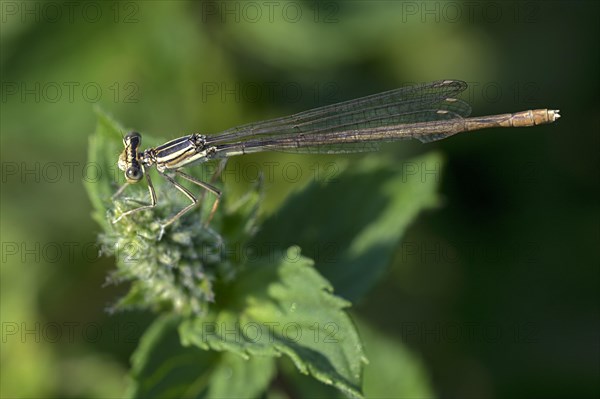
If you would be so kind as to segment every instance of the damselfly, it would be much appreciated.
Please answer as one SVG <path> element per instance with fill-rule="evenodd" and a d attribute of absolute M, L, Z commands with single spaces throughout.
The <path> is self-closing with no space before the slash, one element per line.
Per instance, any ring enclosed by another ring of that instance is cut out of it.
<path fill-rule="evenodd" d="M 118 167 L 124 171 L 126 182 L 113 197 L 119 196 L 127 185 L 141 181 L 145 175 L 150 195 L 150 203 L 124 212 L 115 221 L 136 212 L 155 207 L 157 203 L 157 196 L 147 169 L 155 165 L 158 173 L 190 200 L 190 204 L 161 224 L 163 228 L 171 224 L 200 202 L 193 193 L 176 181 L 174 177 L 180 177 L 214 194 L 216 198 L 207 220 L 209 223 L 217 208 L 222 193 L 211 184 L 201 181 L 181 171 L 183 167 L 216 159 L 222 159 L 236 155 L 267 151 L 334 153 L 374 150 L 377 143 L 410 139 L 416 139 L 425 143 L 443 139 L 458 133 L 497 127 L 523 127 L 551 123 L 560 117 L 558 110 L 540 109 L 481 117 L 468 117 L 471 111 L 470 104 L 454 97 L 467 88 L 467 83 L 456 80 L 442 80 L 398 89 L 306 111 L 290 116 L 254 123 L 232 128 L 215 135 L 207 135 L 196 133 L 175 139 L 159 146 L 141 151 L 141 134 L 134 132 L 127 134 L 123 141 L 125 147 L 119 158 Z"/>

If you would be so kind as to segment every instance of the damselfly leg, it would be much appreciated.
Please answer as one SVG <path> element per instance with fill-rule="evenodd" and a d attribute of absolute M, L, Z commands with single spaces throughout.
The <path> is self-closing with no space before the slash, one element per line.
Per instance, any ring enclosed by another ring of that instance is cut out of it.
<path fill-rule="evenodd" d="M 214 189 L 214 184 L 221 175 L 227 164 L 229 158 L 225 158 L 220 160 L 210 180 L 210 184 L 204 182 L 200 182 L 203 184 L 207 184 Z M 209 214 L 207 224 L 211 221 L 218 207 L 220 200 L 221 194 L 220 192 L 217 196 Z M 206 193 L 211 190 L 207 189 L 202 191 L 199 200 L 199 208 L 203 210 L 204 201 L 206 197 Z"/>
<path fill-rule="evenodd" d="M 141 201 L 131 198 L 125 198 L 125 200 L 142 204 L 142 206 L 130 210 L 123 213 L 117 218 L 112 223 L 116 223 L 124 217 L 140 211 L 150 209 L 155 207 L 157 203 L 157 198 L 155 190 L 150 177 L 143 167 L 141 169 L 145 175 L 147 182 L 149 192 L 150 200 L 150 204 L 145 204 Z M 127 182 L 111 197 L 114 199 L 121 195 L 125 188 L 132 183 Z"/>
<path fill-rule="evenodd" d="M 205 226 L 209 224 L 214 216 L 218 207 L 222 193 L 215 187 L 210 184 L 201 181 L 179 170 L 175 170 L 176 175 L 200 187 L 205 190 L 199 199 L 189 190 L 178 182 L 172 177 L 165 173 L 159 171 L 159 174 L 163 177 L 178 190 L 186 196 L 191 202 L 190 204 L 165 221 L 160 224 L 163 229 L 170 225 L 186 213 L 198 205 L 204 198 L 206 191 L 213 193 L 216 197 L 208 217 L 205 222 Z M 129 210 L 123 213 L 112 222 L 116 223 L 125 217 L 137 212 L 153 208 L 157 205 L 157 196 L 150 176 L 146 172 L 146 176 L 150 197 L 150 204 L 148 204 L 133 198 L 123 198 L 130 202 L 135 202 L 142 205 L 142 206 Z M 118 198 L 130 183 L 126 183 L 111 197 L 114 199 Z"/>
<path fill-rule="evenodd" d="M 190 200 L 191 202 L 188 206 L 184 208 L 165 222 L 161 223 L 163 227 L 167 227 L 193 208 L 199 204 L 199 200 L 185 187 L 163 172 L 158 172 L 164 177 Z M 205 223 L 205 226 L 209 224 L 213 217 L 220 201 L 221 191 L 209 184 L 201 181 L 179 170 L 175 170 L 176 175 L 212 193 L 216 196 L 216 199 Z"/>

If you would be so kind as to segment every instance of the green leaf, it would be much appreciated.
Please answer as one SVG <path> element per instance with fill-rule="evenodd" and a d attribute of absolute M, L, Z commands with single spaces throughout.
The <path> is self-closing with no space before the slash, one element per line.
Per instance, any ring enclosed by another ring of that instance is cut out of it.
<path fill-rule="evenodd" d="M 363 389 L 366 397 L 373 398 L 432 398 L 436 396 L 432 391 L 429 379 L 422 361 L 402 344 L 378 332 L 359 318 L 357 322 L 364 344 L 366 353 L 371 361 L 365 368 Z"/>
<path fill-rule="evenodd" d="M 363 320 L 354 318 L 358 328 L 369 362 L 364 368 L 363 389 L 366 398 L 432 398 L 436 397 L 433 391 L 424 365 L 420 358 L 409 350 L 401 343 L 379 332 Z M 341 394 L 330 387 L 322 384 L 306 376 L 295 373 L 289 362 L 279 361 L 278 366 L 281 374 L 279 379 L 285 383 L 279 384 L 273 384 L 270 388 L 270 393 L 273 398 L 283 395 L 305 398 L 344 398 Z"/>
<path fill-rule="evenodd" d="M 254 398 L 258 397 L 265 392 L 275 373 L 275 363 L 273 357 L 259 356 L 255 356 L 245 359 L 236 354 L 228 352 L 221 352 L 218 365 L 214 369 L 212 374 L 208 391 L 206 397 L 211 399 L 216 398 L 230 399 L 231 398 Z"/>
<path fill-rule="evenodd" d="M 353 302 L 366 293 L 382 275 L 388 265 L 405 230 L 421 211 L 438 205 L 437 191 L 442 165 L 441 155 L 432 153 L 408 161 L 398 162 L 385 157 L 368 157 L 356 163 L 334 180 L 323 186 L 315 182 L 289 199 L 280 210 L 265 221 L 252 246 L 256 248 L 282 249 L 294 245 L 299 245 L 307 255 L 315 260 L 316 267 L 334 286 L 337 294 Z"/>
<path fill-rule="evenodd" d="M 278 379 L 270 387 L 267 398 L 271 399 L 282 398 L 314 398 L 343 399 L 348 397 L 341 392 L 330 385 L 326 385 L 311 377 L 297 372 L 293 363 L 288 358 L 281 358 L 277 363 L 279 374 Z"/>
<path fill-rule="evenodd" d="M 85 185 L 94 209 L 93 218 L 102 226 L 106 229 L 109 228 L 106 216 L 106 211 L 112 206 L 110 199 L 115 190 L 113 186 L 118 169 L 116 165 L 119 153 L 122 151 L 122 139 L 125 129 L 99 108 L 95 108 L 98 120 L 95 133 L 89 138 L 88 153 L 88 163 L 87 167 L 98 173 L 94 177 L 86 180 Z"/>
<path fill-rule="evenodd" d="M 187 345 L 195 345 L 201 348 L 235 352 L 246 357 L 253 355 L 289 356 L 301 373 L 309 373 L 321 382 L 334 386 L 349 396 L 361 397 L 361 370 L 365 359 L 359 337 L 350 318 L 344 310 L 350 304 L 331 293 L 333 287 L 312 267 L 312 261 L 300 255 L 298 247 L 292 247 L 285 253 L 273 253 L 271 259 L 263 258 L 251 261 L 231 286 L 227 286 L 230 301 L 212 312 L 209 316 L 191 318 L 183 322 L 180 328 L 182 342 Z"/>
<path fill-rule="evenodd" d="M 273 358 L 256 356 L 246 360 L 237 355 L 226 352 L 205 351 L 195 347 L 184 347 L 180 343 L 177 327 L 181 320 L 173 316 L 159 318 L 146 332 L 132 358 L 132 383 L 127 397 L 136 398 L 230 398 L 256 397 L 265 391 L 275 372 Z"/>

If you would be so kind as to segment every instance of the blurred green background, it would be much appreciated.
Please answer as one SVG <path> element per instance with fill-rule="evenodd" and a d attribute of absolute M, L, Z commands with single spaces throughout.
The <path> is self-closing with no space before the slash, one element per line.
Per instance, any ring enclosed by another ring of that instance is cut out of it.
<path fill-rule="evenodd" d="M 119 397 L 124 390 L 128 359 L 151 316 L 143 313 L 107 314 L 104 309 L 127 287 L 102 286 L 114 259 L 98 257 L 94 243 L 100 228 L 90 219 L 91 207 L 82 184 L 84 178 L 93 179 L 97 170 L 85 164 L 88 139 L 95 125 L 94 105 L 99 105 L 127 127 L 168 140 L 193 131 L 216 132 L 238 124 L 275 117 L 416 82 L 453 78 L 472 83 L 464 98 L 472 103 L 474 116 L 536 108 L 560 108 L 563 118 L 553 125 L 521 130 L 490 130 L 426 145 L 410 142 L 387 145 L 383 150 L 400 160 L 435 149 L 447 159 L 441 190 L 443 207 L 420 217 L 406 235 L 387 277 L 354 311 L 406 347 L 425 364 L 433 391 L 440 397 L 597 397 L 599 390 L 598 244 L 599 238 L 599 3 L 594 1 L 468 2 L 375 1 L 327 2 L 197 2 L 179 1 L 56 3 L 29 1 L 1 1 L 1 231 L 2 253 L 1 282 L 1 397 Z M 253 181 L 255 164 L 267 171 L 266 162 L 297 162 L 305 173 L 300 182 L 290 183 L 278 171 L 266 184 L 265 215 L 275 209 L 288 193 L 311 179 L 310 169 L 374 154 L 332 158 L 284 154 L 262 154 L 236 158 L 229 166 L 231 185 L 240 193 Z"/>

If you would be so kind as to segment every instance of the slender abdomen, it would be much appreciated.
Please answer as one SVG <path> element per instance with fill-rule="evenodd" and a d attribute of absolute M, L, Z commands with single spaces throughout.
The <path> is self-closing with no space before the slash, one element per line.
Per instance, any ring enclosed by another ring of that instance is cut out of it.
<path fill-rule="evenodd" d="M 505 114 L 477 117 L 465 118 L 466 130 L 469 131 L 477 130 L 486 128 L 501 127 L 527 127 L 551 123 L 560 117 L 558 110 L 540 109 L 531 110 Z"/>

